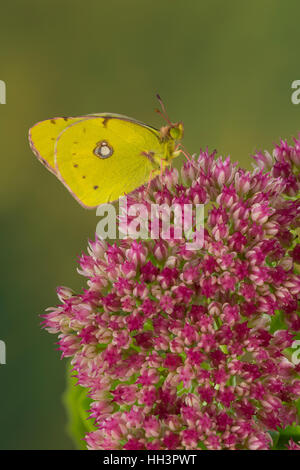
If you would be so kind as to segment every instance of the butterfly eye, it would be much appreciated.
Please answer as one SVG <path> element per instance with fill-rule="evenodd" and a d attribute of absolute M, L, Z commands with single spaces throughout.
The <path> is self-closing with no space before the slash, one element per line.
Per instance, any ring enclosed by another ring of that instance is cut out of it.
<path fill-rule="evenodd" d="M 110 157 L 113 153 L 113 149 L 106 141 L 102 141 L 100 142 L 99 142 L 93 152 L 98 157 L 105 159 Z"/>

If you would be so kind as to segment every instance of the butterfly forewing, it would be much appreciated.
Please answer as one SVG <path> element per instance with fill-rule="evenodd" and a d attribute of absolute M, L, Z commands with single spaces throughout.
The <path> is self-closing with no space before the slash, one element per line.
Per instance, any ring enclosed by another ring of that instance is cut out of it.
<path fill-rule="evenodd" d="M 73 123 L 82 120 L 82 117 L 72 118 L 74 117 L 67 118 L 59 117 L 39 122 L 32 127 L 29 132 L 29 142 L 33 151 L 37 157 L 49 170 L 57 176 L 56 173 L 54 158 L 54 154 L 55 142 L 62 131 Z"/>
<path fill-rule="evenodd" d="M 93 208 L 103 203 L 115 200 L 147 182 L 153 169 L 153 163 L 146 155 L 152 152 L 156 154 L 162 154 L 163 148 L 159 136 L 159 132 L 151 128 L 124 117 L 118 117 L 111 115 L 93 116 L 91 115 L 72 123 L 61 132 L 55 143 L 55 168 L 57 175 L 73 195 L 84 207 Z"/>

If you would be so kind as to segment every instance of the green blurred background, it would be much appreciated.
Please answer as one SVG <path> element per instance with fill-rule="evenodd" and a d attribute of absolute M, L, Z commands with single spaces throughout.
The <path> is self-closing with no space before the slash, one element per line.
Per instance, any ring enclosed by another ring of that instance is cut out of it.
<path fill-rule="evenodd" d="M 83 0 L 35 0 L 1 2 L 0 57 L 0 78 L 7 84 L 7 105 L 0 105 L 0 134 L 1 168 L 0 174 L 1 246 L 0 338 L 7 344 L 7 364 L 0 367 L 0 449 L 71 449 L 72 443 L 65 432 L 66 418 L 61 399 L 65 384 L 65 361 L 61 361 L 55 345 L 56 337 L 41 330 L 39 314 L 47 307 L 57 303 L 55 289 L 57 285 L 66 285 L 80 290 L 85 282 L 76 272 L 76 259 L 94 233 L 97 221 L 95 211 L 84 211 L 64 188 L 34 157 L 27 143 L 28 128 L 37 121 L 57 116 L 73 116 L 96 112 L 113 112 L 126 114 L 151 125 L 160 126 L 161 122 L 154 110 L 157 105 L 154 94 L 160 93 L 173 120 L 182 120 L 185 125 L 185 146 L 191 152 L 197 152 L 199 148 L 207 146 L 250 167 L 250 154 L 259 149 L 272 148 L 272 143 L 283 137 L 290 139 L 300 131 L 300 106 L 291 104 L 291 82 L 300 78 L 299 43 L 299 26 L 300 4 L 298 0 L 207 1 L 195 0 Z"/>

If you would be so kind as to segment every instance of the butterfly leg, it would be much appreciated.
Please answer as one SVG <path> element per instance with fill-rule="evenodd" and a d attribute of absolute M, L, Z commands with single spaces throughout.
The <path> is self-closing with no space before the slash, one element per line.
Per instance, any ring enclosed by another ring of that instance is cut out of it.
<path fill-rule="evenodd" d="M 153 173 L 155 171 L 151 170 L 148 181 L 148 184 L 146 190 L 146 194 L 148 194 L 150 187 L 152 179 Z"/>
<path fill-rule="evenodd" d="M 176 148 L 176 150 L 179 149 L 179 150 L 185 157 L 192 166 L 196 168 L 195 162 L 194 161 L 190 154 L 184 149 L 183 145 L 179 143 Z"/>
<path fill-rule="evenodd" d="M 160 162 L 160 177 L 162 177 L 163 173 L 163 161 L 161 157 Z"/>
<path fill-rule="evenodd" d="M 180 151 L 190 163 L 192 163 L 191 160 L 191 156 L 187 153 L 189 152 L 186 152 L 182 144 L 179 143 L 176 148 L 176 150 L 179 149 Z"/>
<path fill-rule="evenodd" d="M 156 164 L 154 158 L 154 153 L 152 152 L 144 152 L 145 151 L 141 152 L 141 156 L 142 155 L 149 159 L 153 166 L 157 165 Z M 151 170 L 148 181 L 148 184 L 146 190 L 146 194 L 148 194 L 153 176 L 154 170 Z"/>

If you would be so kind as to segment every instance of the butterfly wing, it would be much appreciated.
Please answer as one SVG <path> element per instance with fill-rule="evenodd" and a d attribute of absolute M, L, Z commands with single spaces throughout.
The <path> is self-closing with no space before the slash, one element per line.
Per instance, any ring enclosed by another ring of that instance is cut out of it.
<path fill-rule="evenodd" d="M 55 141 L 62 131 L 72 123 L 82 120 L 82 117 L 68 118 L 59 117 L 50 120 L 46 120 L 36 123 L 29 131 L 29 143 L 34 153 L 41 162 L 46 168 L 57 176 L 55 167 L 54 156 Z"/>
<path fill-rule="evenodd" d="M 72 123 L 63 130 L 58 137 L 55 144 L 55 169 L 63 183 L 79 203 L 87 208 L 93 208 L 103 203 L 116 200 L 121 196 L 128 193 L 148 181 L 151 172 L 155 166 L 152 160 L 145 155 L 152 152 L 159 155 L 163 153 L 163 148 L 158 131 L 128 118 L 112 115 L 93 115 Z"/>

